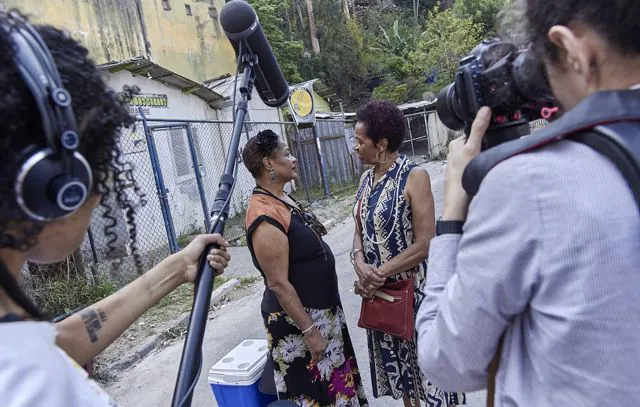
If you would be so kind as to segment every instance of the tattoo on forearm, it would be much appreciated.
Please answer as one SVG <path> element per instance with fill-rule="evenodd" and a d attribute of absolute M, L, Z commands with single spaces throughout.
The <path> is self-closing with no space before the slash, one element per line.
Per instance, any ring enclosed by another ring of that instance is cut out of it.
<path fill-rule="evenodd" d="M 84 322 L 86 330 L 92 343 L 98 342 L 98 337 L 97 333 L 102 327 L 102 323 L 107 320 L 106 313 L 99 310 L 87 309 L 80 314 Z"/>

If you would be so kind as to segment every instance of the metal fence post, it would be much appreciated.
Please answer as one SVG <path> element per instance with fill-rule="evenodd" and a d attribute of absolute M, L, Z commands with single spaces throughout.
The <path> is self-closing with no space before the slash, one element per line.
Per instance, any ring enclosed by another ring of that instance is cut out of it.
<path fill-rule="evenodd" d="M 210 215 L 208 209 L 209 207 L 207 203 L 206 198 L 205 192 L 202 180 L 202 175 L 200 169 L 200 163 L 198 162 L 197 153 L 195 147 L 193 136 L 191 123 L 187 123 L 186 129 L 187 133 L 187 138 L 191 156 L 194 167 L 194 171 L 199 194 L 204 216 L 205 228 L 207 231 L 211 229 L 211 224 Z"/>
<path fill-rule="evenodd" d="M 93 261 L 96 265 L 99 261 L 97 251 L 95 246 L 95 242 L 92 230 L 90 225 L 87 230 L 87 232 Z"/>
<path fill-rule="evenodd" d="M 412 156 L 415 157 L 415 150 L 413 142 L 413 134 L 412 134 L 410 118 L 408 117 L 406 117 L 407 124 L 407 128 L 409 133 L 409 138 L 411 146 Z"/>
<path fill-rule="evenodd" d="M 92 230 L 90 224 L 87 231 L 90 247 L 92 255 L 93 263 L 90 268 L 94 282 L 97 282 L 99 277 L 97 271 L 97 267 L 99 260 L 97 252 L 95 245 L 95 242 Z"/>
<path fill-rule="evenodd" d="M 316 144 L 316 148 L 322 181 L 325 196 L 330 196 L 330 191 L 328 183 L 328 178 L 326 172 L 325 164 L 323 161 L 323 157 L 320 138 L 318 130 L 316 124 L 313 128 L 313 133 Z"/>
<path fill-rule="evenodd" d="M 427 112 L 422 113 L 425 125 L 425 131 L 427 142 L 427 149 L 429 153 L 429 160 L 433 159 L 433 155 L 431 142 L 428 124 L 427 116 Z"/>
<path fill-rule="evenodd" d="M 171 253 L 176 253 L 179 249 L 169 206 L 168 202 L 167 191 L 164 182 L 159 161 L 155 144 L 152 135 L 142 108 L 139 108 L 139 113 L 142 119 L 143 127 L 148 148 L 152 168 L 158 196 L 168 239 L 169 248 Z"/>
<path fill-rule="evenodd" d="M 300 135 L 297 126 L 293 125 L 294 131 L 294 143 L 296 147 L 296 153 L 299 160 L 303 160 L 301 141 Z M 303 185 L 308 203 L 311 203 L 309 187 L 306 170 L 304 163 L 302 163 L 301 170 L 302 179 Z"/>

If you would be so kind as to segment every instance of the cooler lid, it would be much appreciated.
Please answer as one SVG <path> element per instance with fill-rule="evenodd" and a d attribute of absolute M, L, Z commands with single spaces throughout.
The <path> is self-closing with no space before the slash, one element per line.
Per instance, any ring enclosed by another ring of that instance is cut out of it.
<path fill-rule="evenodd" d="M 209 384 L 246 385 L 250 385 L 255 383 L 260 377 L 267 359 L 268 345 L 266 340 L 246 340 L 242 342 L 219 361 L 209 370 Z"/>

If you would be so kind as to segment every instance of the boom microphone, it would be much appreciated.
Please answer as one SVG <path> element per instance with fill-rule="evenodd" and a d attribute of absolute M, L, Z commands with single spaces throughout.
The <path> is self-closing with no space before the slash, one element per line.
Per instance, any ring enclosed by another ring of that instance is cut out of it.
<path fill-rule="evenodd" d="M 240 49 L 254 54 L 258 58 L 258 63 L 254 70 L 256 75 L 255 86 L 260 97 L 267 106 L 274 107 L 279 107 L 285 104 L 289 96 L 289 86 L 279 66 L 275 56 L 259 22 L 256 12 L 248 3 L 242 0 L 233 0 L 225 4 L 220 15 L 220 22 L 237 55 Z"/>

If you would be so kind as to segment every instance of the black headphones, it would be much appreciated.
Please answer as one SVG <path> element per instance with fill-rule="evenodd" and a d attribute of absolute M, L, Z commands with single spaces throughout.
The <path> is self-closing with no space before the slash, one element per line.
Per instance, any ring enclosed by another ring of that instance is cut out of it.
<path fill-rule="evenodd" d="M 92 170 L 85 158 L 77 150 L 80 140 L 77 130 L 76 119 L 71 106 L 71 97 L 68 91 L 64 89 L 60 75 L 50 52 L 38 32 L 17 13 L 11 12 L 9 16 L 9 26 L 2 27 L 7 32 L 14 46 L 14 61 L 21 76 L 32 94 L 39 111 L 47 146 L 31 146 L 24 151 L 24 157 L 15 180 L 15 194 L 18 205 L 29 218 L 38 221 L 53 221 L 72 214 L 84 204 L 92 187 Z"/>

